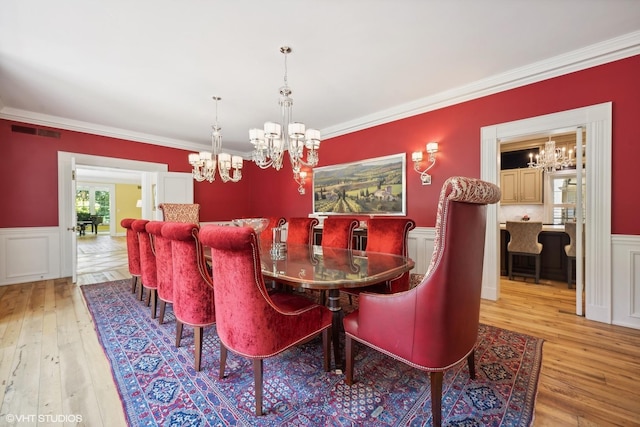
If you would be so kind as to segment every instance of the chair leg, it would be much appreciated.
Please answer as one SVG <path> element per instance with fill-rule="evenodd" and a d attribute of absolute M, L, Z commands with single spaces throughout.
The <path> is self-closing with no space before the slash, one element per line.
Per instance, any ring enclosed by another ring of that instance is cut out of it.
<path fill-rule="evenodd" d="M 346 360 L 345 375 L 345 383 L 350 386 L 353 384 L 353 367 L 354 359 L 353 346 L 353 342 L 352 338 L 348 335 L 346 335 L 345 340 L 345 356 Z"/>
<path fill-rule="evenodd" d="M 475 369 L 475 350 L 473 350 L 467 357 L 467 361 L 470 377 L 471 379 L 475 379 L 475 374 L 476 376 Z"/>
<path fill-rule="evenodd" d="M 176 347 L 180 347 L 181 338 L 183 329 L 183 323 L 177 320 L 176 321 Z"/>
<path fill-rule="evenodd" d="M 220 362 L 219 379 L 223 379 L 226 367 L 226 362 L 228 350 L 227 349 L 221 342 L 220 345 Z"/>
<path fill-rule="evenodd" d="M 194 347 L 195 371 L 201 371 L 201 359 L 203 339 L 203 327 L 194 327 Z"/>
<path fill-rule="evenodd" d="M 540 273 L 541 255 L 539 254 L 538 253 L 535 257 L 535 283 L 538 284 L 539 282 L 540 277 Z"/>
<path fill-rule="evenodd" d="M 151 318 L 154 319 L 156 318 L 157 302 L 157 289 L 150 289 L 150 296 L 151 314 Z"/>
<path fill-rule="evenodd" d="M 322 334 L 323 348 L 323 367 L 325 372 L 330 372 L 331 345 L 331 340 L 332 334 L 331 327 L 324 329 Z"/>
<path fill-rule="evenodd" d="M 256 415 L 261 417 L 262 413 L 263 384 L 263 359 L 254 359 L 253 362 L 254 377 L 255 391 L 255 399 Z"/>
<path fill-rule="evenodd" d="M 159 312 L 158 321 L 159 319 L 159 324 L 163 324 L 164 320 L 165 309 L 166 307 L 166 302 L 162 300 L 160 300 L 159 307 L 160 311 Z"/>
<path fill-rule="evenodd" d="M 436 372 L 431 372 L 430 375 L 431 388 L 432 412 L 432 417 L 433 421 L 432 425 L 435 427 L 440 427 L 442 423 L 441 420 L 442 416 L 441 412 L 442 400 L 442 395 L 443 373 L 441 370 Z"/>
<path fill-rule="evenodd" d="M 508 258 L 508 276 L 509 280 L 513 280 L 513 270 L 512 272 L 513 264 L 513 254 L 511 253 L 509 253 Z"/>
<path fill-rule="evenodd" d="M 136 276 L 132 276 L 132 280 L 131 281 L 132 283 L 131 292 L 135 294 L 136 290 L 136 286 L 138 281 L 138 277 Z"/>
<path fill-rule="evenodd" d="M 143 297 L 143 293 L 144 287 L 140 278 L 140 282 L 138 288 L 138 300 L 141 301 L 142 301 Z"/>
<path fill-rule="evenodd" d="M 147 294 L 145 302 L 145 303 L 149 308 L 151 301 L 151 295 L 152 291 L 149 287 L 149 289 L 147 289 Z"/>

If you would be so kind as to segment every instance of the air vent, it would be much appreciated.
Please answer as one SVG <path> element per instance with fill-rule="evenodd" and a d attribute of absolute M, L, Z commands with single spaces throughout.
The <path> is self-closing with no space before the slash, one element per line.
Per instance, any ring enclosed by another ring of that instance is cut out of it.
<path fill-rule="evenodd" d="M 55 138 L 59 139 L 61 135 L 60 132 L 41 129 L 25 126 L 16 125 L 12 125 L 11 128 L 12 132 L 27 134 L 34 135 L 51 138 Z"/>

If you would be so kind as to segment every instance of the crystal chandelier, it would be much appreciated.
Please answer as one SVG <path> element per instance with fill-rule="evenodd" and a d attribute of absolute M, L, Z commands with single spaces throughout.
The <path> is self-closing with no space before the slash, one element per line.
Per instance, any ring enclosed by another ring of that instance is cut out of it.
<path fill-rule="evenodd" d="M 198 153 L 190 153 L 188 157 L 189 161 L 193 168 L 192 174 L 194 179 L 199 182 L 206 180 L 211 183 L 215 180 L 216 171 L 217 169 L 223 182 L 238 182 L 242 177 L 241 170 L 243 166 L 243 161 L 242 156 L 232 155 L 222 152 L 222 138 L 221 129 L 218 124 L 218 102 L 222 98 L 214 96 L 216 108 L 215 123 L 212 127 L 211 140 L 212 138 L 212 152 L 202 151 Z"/>
<path fill-rule="evenodd" d="M 534 156 L 532 152 L 529 155 L 529 162 L 528 164 L 529 168 L 535 168 L 542 169 L 546 172 L 551 172 L 574 165 L 575 159 L 573 156 L 573 150 L 568 150 L 568 154 L 565 147 L 556 149 L 555 142 L 550 139 L 545 144 L 544 150 Z"/>
<path fill-rule="evenodd" d="M 321 140 L 319 129 L 305 129 L 305 124 L 292 121 L 292 114 L 293 100 L 291 96 L 292 92 L 288 85 L 287 76 L 287 56 L 292 50 L 289 46 L 284 46 L 279 49 L 284 54 L 285 62 L 284 84 L 279 90 L 280 95 L 279 102 L 281 109 L 281 123 L 271 122 L 266 122 L 263 129 L 254 128 L 249 130 L 250 141 L 254 147 L 251 159 L 262 169 L 272 167 L 279 171 L 282 167 L 285 150 L 288 151 L 295 181 L 299 184 L 299 194 L 305 194 L 304 187 L 306 175 L 302 170 L 303 166 L 311 168 L 318 164 L 318 152 Z"/>

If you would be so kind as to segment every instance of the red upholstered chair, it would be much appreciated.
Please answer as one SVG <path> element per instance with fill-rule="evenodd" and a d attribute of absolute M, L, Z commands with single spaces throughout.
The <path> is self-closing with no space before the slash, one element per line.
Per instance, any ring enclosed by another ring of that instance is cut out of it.
<path fill-rule="evenodd" d="M 332 217 L 325 218 L 323 225 L 322 239 L 321 243 L 322 247 L 329 247 L 351 249 L 353 245 L 353 233 L 355 229 L 359 224 L 359 221 L 354 218 L 348 217 Z"/>
<path fill-rule="evenodd" d="M 262 242 L 271 243 L 273 238 L 273 228 L 282 226 L 286 223 L 286 219 L 283 217 L 265 217 L 269 219 L 269 222 L 266 228 L 259 234 L 259 238 Z"/>
<path fill-rule="evenodd" d="M 201 230 L 200 237 L 204 245 L 211 247 L 216 290 L 216 326 L 221 345 L 220 350 L 220 378 L 224 377 L 228 350 L 253 360 L 255 388 L 256 415 L 262 415 L 262 389 L 263 359 L 274 356 L 291 347 L 304 342 L 322 332 L 324 352 L 323 369 L 329 371 L 330 345 L 330 334 L 333 314 L 326 308 L 316 304 L 304 297 L 289 293 L 268 294 L 261 272 L 260 245 L 254 231 L 245 227 L 206 226 Z"/>
<path fill-rule="evenodd" d="M 138 233 L 132 229 L 132 223 L 136 220 L 133 218 L 126 218 L 121 221 L 121 226 L 126 229 L 126 240 L 128 260 L 128 267 L 129 271 L 132 276 L 132 293 L 135 293 L 137 285 L 141 282 L 141 270 L 140 257 Z M 140 283 L 140 285 L 138 293 L 140 301 L 142 298 L 142 286 Z"/>
<path fill-rule="evenodd" d="M 145 226 L 147 233 L 151 236 L 156 259 L 157 297 L 159 301 L 159 312 L 158 319 L 160 324 L 163 324 L 166 304 L 173 302 L 173 277 L 172 258 L 171 241 L 162 235 L 162 228 L 166 222 L 162 221 L 149 221 Z"/>
<path fill-rule="evenodd" d="M 451 177 L 444 183 L 440 196 L 436 221 L 436 235 L 431 263 L 421 283 L 410 290 L 389 295 L 366 293 L 360 295 L 359 308 L 343 319 L 346 336 L 346 365 L 345 380 L 348 385 L 353 384 L 354 340 L 369 346 L 413 367 L 430 373 L 433 426 L 441 426 L 442 383 L 444 370 L 467 360 L 471 378 L 475 378 L 474 349 L 477 342 L 486 227 L 486 205 L 498 202 L 500 198 L 500 190 L 497 186 L 477 179 L 462 177 Z"/>
<path fill-rule="evenodd" d="M 200 206 L 199 204 L 177 203 L 163 203 L 158 206 L 162 212 L 164 221 L 190 223 L 199 224 L 199 214 Z"/>
<path fill-rule="evenodd" d="M 308 218 L 300 217 L 288 218 L 287 233 L 287 237 L 286 242 L 293 244 L 306 244 L 310 245 L 313 244 L 313 229 L 319 222 L 317 218 Z"/>
<path fill-rule="evenodd" d="M 146 224 L 150 221 L 143 219 L 138 219 L 132 222 L 132 229 L 138 234 L 140 253 L 141 274 L 142 286 L 148 291 L 146 304 L 151 306 L 151 316 L 154 320 L 156 316 L 157 298 L 157 285 L 156 258 L 151 237 L 146 230 Z"/>
<path fill-rule="evenodd" d="M 202 340 L 203 328 L 216 322 L 214 302 L 214 286 L 213 281 L 208 271 L 202 246 L 198 237 L 199 227 L 195 224 L 170 222 L 166 222 L 162 229 L 162 235 L 171 241 L 172 255 L 173 283 L 174 287 L 173 298 L 173 308 L 176 319 L 176 347 L 180 346 L 183 325 L 186 324 L 194 327 L 194 336 L 195 346 L 194 350 L 195 368 L 199 372 L 201 363 Z"/>
<path fill-rule="evenodd" d="M 388 253 L 405 256 L 408 256 L 408 237 L 409 231 L 415 228 L 415 223 L 412 219 L 406 218 L 379 218 L 369 218 L 368 223 L 366 251 L 375 252 Z M 389 293 L 393 293 L 408 290 L 410 287 L 410 272 L 406 272 L 400 276 L 383 283 L 361 288 L 342 290 L 348 294 L 351 302 L 352 295 L 358 295 L 362 292 Z"/>

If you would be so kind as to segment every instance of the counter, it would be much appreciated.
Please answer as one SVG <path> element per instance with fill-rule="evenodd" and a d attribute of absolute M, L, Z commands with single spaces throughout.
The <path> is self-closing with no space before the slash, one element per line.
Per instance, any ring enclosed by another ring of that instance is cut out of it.
<path fill-rule="evenodd" d="M 541 254 L 541 279 L 560 281 L 567 281 L 568 258 L 563 248 L 570 243 L 570 238 L 564 231 L 564 225 L 560 224 L 543 224 L 542 232 L 540 234 L 538 240 L 543 246 Z M 500 223 L 500 273 L 503 277 L 508 275 L 508 260 L 507 245 L 511 235 L 505 230 L 506 224 Z M 514 271 L 535 271 L 535 262 L 533 257 L 514 256 Z M 514 277 L 519 277 L 515 273 Z"/>

